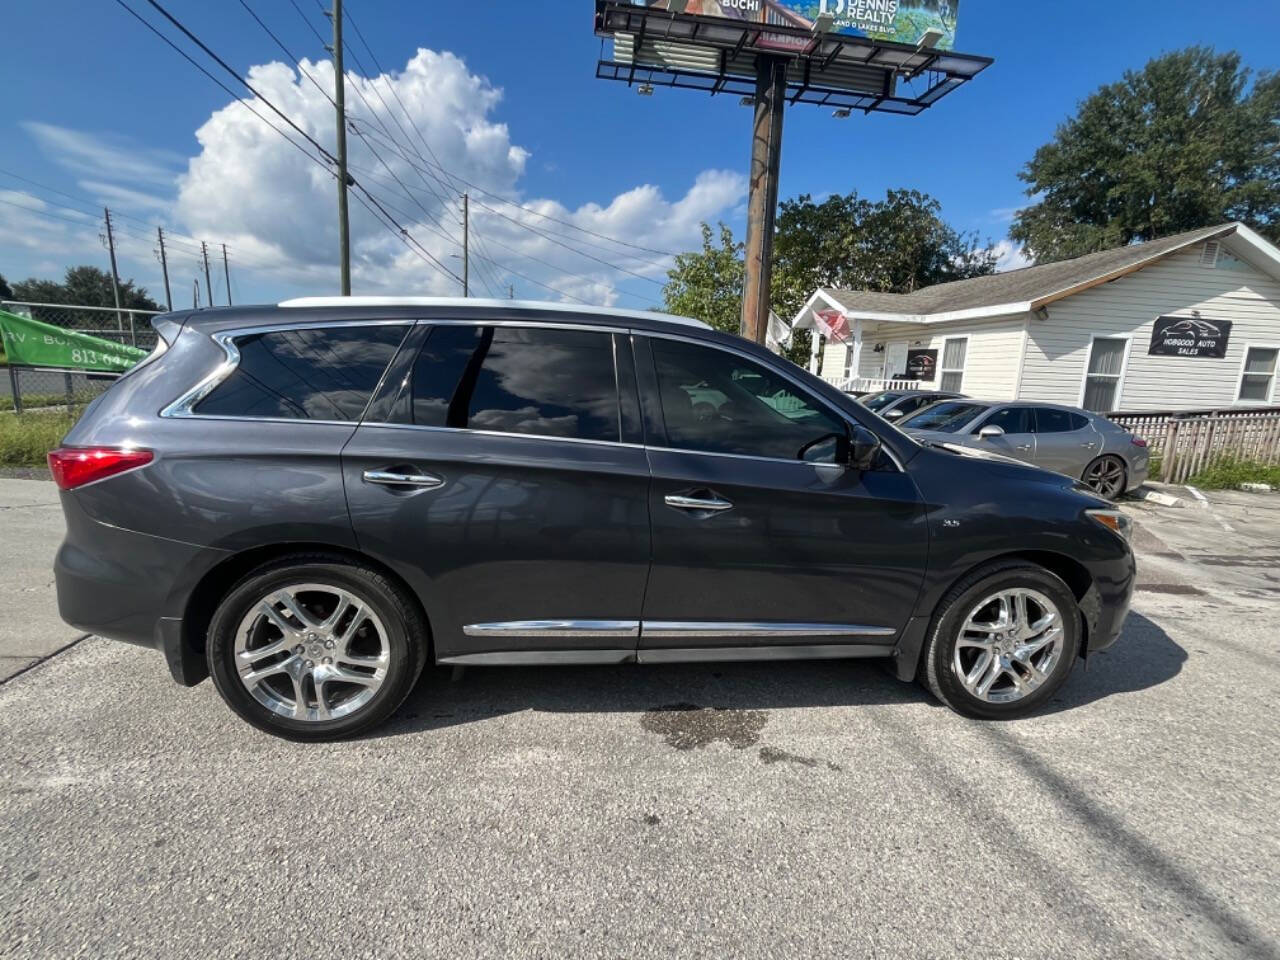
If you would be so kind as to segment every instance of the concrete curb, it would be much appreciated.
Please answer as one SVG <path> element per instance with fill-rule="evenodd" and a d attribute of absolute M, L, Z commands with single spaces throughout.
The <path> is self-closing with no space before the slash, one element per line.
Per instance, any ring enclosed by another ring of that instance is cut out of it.
<path fill-rule="evenodd" d="M 1186 506 L 1187 502 L 1184 498 L 1168 494 L 1143 486 L 1131 492 L 1128 497 L 1172 508 L 1181 508 Z"/>

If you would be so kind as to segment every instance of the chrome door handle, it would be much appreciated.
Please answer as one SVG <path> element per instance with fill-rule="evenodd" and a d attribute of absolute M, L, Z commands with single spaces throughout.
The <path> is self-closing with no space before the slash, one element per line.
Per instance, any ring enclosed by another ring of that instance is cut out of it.
<path fill-rule="evenodd" d="M 1022 445 L 1017 445 L 1015 449 L 1022 450 L 1031 450 L 1031 444 L 1024 444 Z"/>
<path fill-rule="evenodd" d="M 395 486 L 411 486 L 423 488 L 436 488 L 442 486 L 445 482 L 443 478 L 433 474 L 419 473 L 408 473 L 383 470 L 365 470 L 363 474 L 363 480 L 368 483 Z"/>
<path fill-rule="evenodd" d="M 726 500 L 716 497 L 707 498 L 674 494 L 665 496 L 664 501 L 668 506 L 678 509 L 685 510 L 722 512 L 733 508 L 733 504 Z"/>
<path fill-rule="evenodd" d="M 1096 442 L 1083 442 L 1079 445 L 1085 448 L 1092 449 L 1096 446 Z"/>

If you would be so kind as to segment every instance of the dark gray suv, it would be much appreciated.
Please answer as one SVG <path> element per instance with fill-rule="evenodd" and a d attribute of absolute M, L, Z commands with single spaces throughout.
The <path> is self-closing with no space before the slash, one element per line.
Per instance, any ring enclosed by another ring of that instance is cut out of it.
<path fill-rule="evenodd" d="M 968 715 L 1002 719 L 1044 704 L 1078 659 L 1116 640 L 1135 578 L 1126 516 L 1060 475 L 962 450 L 917 443 L 834 388 L 760 348 L 697 323 L 657 314 L 480 300 L 341 298 L 171 314 L 157 319 L 158 350 L 92 404 L 49 462 L 62 493 L 68 533 L 55 562 L 60 611 L 77 628 L 162 650 L 175 680 L 192 686 L 208 675 L 231 708 L 262 730 L 302 740 L 350 735 L 388 717 L 408 694 L 425 664 L 580 664 L 886 657 L 902 680 L 922 679 L 943 702 Z"/>

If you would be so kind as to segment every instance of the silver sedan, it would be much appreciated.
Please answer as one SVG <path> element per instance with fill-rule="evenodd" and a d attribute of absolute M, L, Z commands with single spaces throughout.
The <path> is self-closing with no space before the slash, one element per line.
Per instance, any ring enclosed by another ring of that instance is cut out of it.
<path fill-rule="evenodd" d="M 1148 480 L 1149 454 L 1146 441 L 1101 416 L 1077 408 L 1047 404 L 1022 402 L 1004 403 L 959 399 L 934 404 L 897 424 L 918 440 L 955 444 L 999 454 L 1080 479 L 1100 495 L 1112 500 Z"/>

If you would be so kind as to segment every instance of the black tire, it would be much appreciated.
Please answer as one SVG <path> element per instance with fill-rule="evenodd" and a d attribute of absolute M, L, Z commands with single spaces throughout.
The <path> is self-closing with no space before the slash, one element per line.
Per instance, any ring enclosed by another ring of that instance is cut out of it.
<path fill-rule="evenodd" d="M 1128 485 L 1128 467 L 1123 458 L 1115 455 L 1108 454 L 1096 458 L 1087 465 L 1080 479 L 1100 496 L 1114 501 L 1123 495 Z M 1118 479 L 1108 480 L 1103 474 L 1111 475 L 1118 467 Z"/>
<path fill-rule="evenodd" d="M 225 702 L 240 717 L 264 732 L 295 741 L 335 740 L 364 732 L 385 720 L 408 696 L 422 671 L 427 655 L 430 633 L 417 604 L 404 588 L 378 571 L 334 555 L 312 553 L 280 557 L 253 570 L 235 584 L 217 608 L 210 625 L 206 647 L 209 668 L 215 686 Z M 236 667 L 236 631 L 242 619 L 268 592 L 302 582 L 327 585 L 350 592 L 369 606 L 385 629 L 388 652 L 385 677 L 370 699 L 354 712 L 333 720 L 301 720 L 279 715 L 257 701 L 241 680 Z"/>
<path fill-rule="evenodd" d="M 1062 579 L 1048 569 L 1026 561 L 1008 560 L 983 567 L 964 577 L 941 600 L 936 610 L 926 642 L 923 681 L 937 699 L 960 714 L 981 719 L 1013 719 L 1033 712 L 1049 700 L 1066 680 L 1077 658 L 1083 631 L 1082 617 L 1074 594 Z M 956 670 L 955 653 L 964 620 L 982 600 L 1002 590 L 1024 588 L 1037 591 L 1052 601 L 1061 615 L 1063 634 L 1059 653 L 1043 682 L 1028 694 L 1013 702 L 992 703 L 978 697 L 965 688 Z"/>

